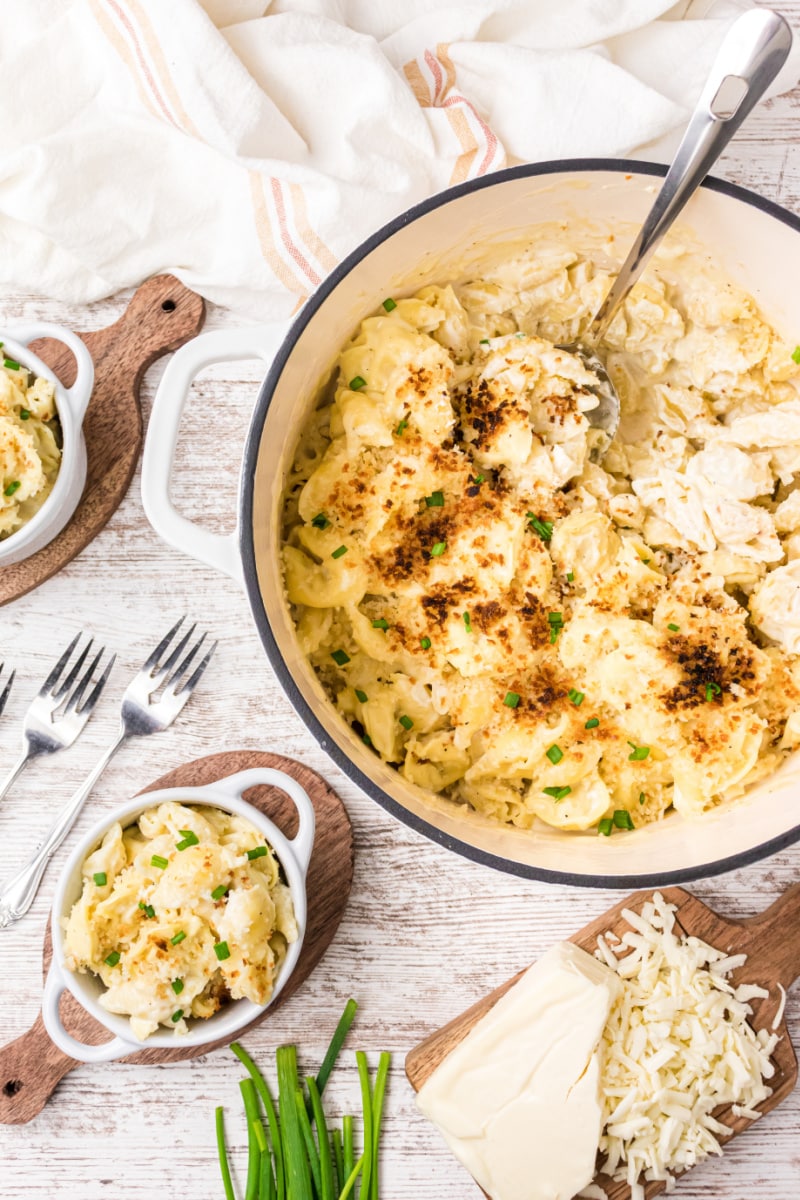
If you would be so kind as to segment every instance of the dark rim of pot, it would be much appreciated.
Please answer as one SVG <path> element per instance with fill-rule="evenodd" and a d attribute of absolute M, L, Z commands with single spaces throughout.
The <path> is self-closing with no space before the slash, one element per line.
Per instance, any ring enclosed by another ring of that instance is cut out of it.
<path fill-rule="evenodd" d="M 453 837 L 405 808 L 365 774 L 333 739 L 305 699 L 283 659 L 264 606 L 258 581 L 253 530 L 254 479 L 263 427 L 275 388 L 288 358 L 301 332 L 338 284 L 376 247 L 423 215 L 463 195 L 510 180 L 557 173 L 607 171 L 637 175 L 665 176 L 668 168 L 662 164 L 627 159 L 574 158 L 508 168 L 450 188 L 411 207 L 368 237 L 333 270 L 306 302 L 282 344 L 262 384 L 255 404 L 243 458 L 239 515 L 240 542 L 246 587 L 255 622 L 271 665 L 291 703 L 323 749 L 349 778 L 387 811 L 416 832 L 470 860 L 527 879 L 570 886 L 620 889 L 657 887 L 714 876 L 754 863 L 800 841 L 800 824 L 785 833 L 749 849 L 709 863 L 668 872 L 661 871 L 620 875 L 590 875 L 536 867 L 497 856 Z M 702 186 L 756 208 L 800 233 L 800 218 L 779 205 L 737 185 L 709 176 Z"/>

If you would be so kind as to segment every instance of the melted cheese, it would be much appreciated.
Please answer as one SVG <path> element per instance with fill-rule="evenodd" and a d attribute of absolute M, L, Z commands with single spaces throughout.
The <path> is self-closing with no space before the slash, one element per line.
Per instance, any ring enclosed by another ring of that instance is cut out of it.
<path fill-rule="evenodd" d="M 451 1149 L 493 1200 L 569 1200 L 593 1178 L 602 1118 L 599 1042 L 619 984 L 613 974 L 571 943 L 559 943 L 533 965 L 427 1079 L 417 1098 L 421 1111 L 437 1124 Z"/>

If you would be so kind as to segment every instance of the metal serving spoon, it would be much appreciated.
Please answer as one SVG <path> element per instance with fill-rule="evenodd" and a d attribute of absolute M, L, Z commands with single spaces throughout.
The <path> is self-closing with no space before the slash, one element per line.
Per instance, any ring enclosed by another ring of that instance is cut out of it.
<path fill-rule="evenodd" d="M 598 376 L 601 386 L 595 390 L 600 405 L 586 414 L 589 424 L 607 435 L 603 444 L 594 447 L 591 460 L 600 462 L 617 431 L 620 417 L 619 397 L 597 350 L 610 323 L 641 274 L 646 263 L 727 144 L 784 65 L 792 44 L 792 32 L 782 16 L 769 9 L 753 9 L 740 16 L 732 25 L 722 43 L 686 131 L 656 199 L 610 291 L 581 340 L 558 347 L 580 356 L 586 366 Z"/>

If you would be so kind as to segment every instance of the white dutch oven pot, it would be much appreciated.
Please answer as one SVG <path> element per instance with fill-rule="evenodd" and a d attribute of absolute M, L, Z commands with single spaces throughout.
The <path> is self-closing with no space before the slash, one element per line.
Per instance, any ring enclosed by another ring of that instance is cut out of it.
<path fill-rule="evenodd" d="M 19 562 L 35 553 L 51 542 L 67 524 L 76 509 L 85 485 L 87 466 L 85 442 L 81 427 L 94 384 L 94 364 L 88 349 L 77 335 L 58 325 L 45 322 L 36 322 L 12 327 L 8 332 L 0 330 L 3 355 L 25 367 L 36 376 L 45 378 L 54 384 L 56 405 L 63 436 L 62 455 L 58 474 L 51 493 L 36 513 L 18 530 L 0 542 L 0 568 Z M 40 338 L 52 338 L 66 344 L 75 357 L 77 366 L 76 380 L 70 388 L 65 388 L 46 364 L 28 349 L 29 344 Z"/>
<path fill-rule="evenodd" d="M 243 998 L 233 1001 L 208 1019 L 193 1019 L 188 1033 L 180 1036 L 166 1030 L 152 1034 L 144 1042 L 135 1038 L 127 1017 L 109 1013 L 98 1001 L 105 988 L 97 975 L 72 972 L 65 964 L 63 919 L 68 916 L 83 887 L 82 866 L 87 856 L 101 843 L 109 828 L 119 821 L 123 828 L 134 823 L 143 811 L 171 801 L 200 806 L 211 806 L 242 816 L 260 832 L 276 854 L 290 888 L 299 937 L 289 947 L 276 979 L 269 1005 L 280 995 L 300 957 L 307 921 L 306 875 L 314 843 L 315 815 L 312 803 L 302 786 L 284 772 L 270 768 L 253 768 L 227 777 L 201 788 L 176 788 L 149 792 L 104 815 L 83 837 L 66 864 L 58 881 L 51 917 L 53 955 L 44 988 L 42 1018 L 51 1040 L 68 1056 L 82 1062 L 102 1062 L 120 1058 L 146 1048 L 186 1049 L 230 1039 L 255 1019 L 265 1008 Z M 242 798 L 249 789 L 263 785 L 272 785 L 289 795 L 298 810 L 299 824 L 295 838 L 286 838 L 272 821 Z M 98 1045 L 87 1045 L 76 1040 L 65 1029 L 58 1009 L 63 991 L 68 990 L 83 1008 L 112 1034 L 112 1039 Z"/>
<path fill-rule="evenodd" d="M 546 221 L 594 222 L 602 229 L 640 226 L 666 167 L 626 160 L 570 160 L 515 168 L 457 187 L 413 208 L 368 239 L 338 267 L 311 298 L 287 331 L 256 327 L 201 336 L 174 354 L 156 396 L 144 453 L 142 492 L 148 518 L 166 541 L 243 583 L 268 657 L 289 698 L 316 738 L 343 770 L 379 803 L 414 829 L 472 859 L 522 876 L 575 885 L 615 887 L 647 887 L 719 873 L 756 861 L 800 839 L 800 796 L 797 755 L 735 806 L 691 823 L 674 815 L 631 834 L 611 837 L 563 832 L 540 825 L 529 832 L 500 827 L 409 784 L 368 750 L 333 708 L 298 646 L 283 591 L 280 558 L 281 497 L 287 471 L 319 383 L 356 326 L 385 299 L 465 275 L 470 255 Z M 230 537 L 209 533 L 181 516 L 170 502 L 169 486 L 180 415 L 195 374 L 213 362 L 258 357 L 269 367 L 255 404 L 241 472 L 238 530 Z M 800 339 L 800 220 L 786 210 L 734 185 L 709 178 L 688 204 L 681 222 L 706 245 L 712 259 L 755 297 L 767 317 L 792 345 Z"/>

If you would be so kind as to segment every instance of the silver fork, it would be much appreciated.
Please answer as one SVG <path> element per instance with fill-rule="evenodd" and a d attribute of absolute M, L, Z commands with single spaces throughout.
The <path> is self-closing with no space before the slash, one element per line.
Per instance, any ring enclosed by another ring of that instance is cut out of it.
<path fill-rule="evenodd" d="M 217 644 L 213 642 L 195 667 L 194 663 L 208 636 L 205 632 L 187 649 L 196 629 L 194 623 L 182 636 L 164 659 L 186 618 L 182 617 L 164 637 L 131 682 L 123 696 L 118 736 L 99 761 L 84 783 L 68 801 L 32 857 L 19 873 L 0 888 L 0 930 L 18 921 L 30 908 L 48 862 L 74 823 L 92 789 L 111 758 L 124 741 L 133 736 L 146 736 L 166 729 L 175 719 L 188 701 L 210 661 Z M 163 687 L 162 695 L 157 700 L 152 698 Z"/>
<path fill-rule="evenodd" d="M 86 697 L 86 692 L 105 653 L 105 647 L 101 647 L 85 670 L 83 669 L 93 644 L 91 637 L 67 672 L 67 666 L 83 635 L 79 633 L 75 636 L 50 673 L 25 714 L 23 728 L 23 750 L 20 758 L 0 785 L 0 801 L 29 761 L 41 755 L 52 753 L 71 746 L 87 723 L 104 688 L 116 657 L 111 656 L 103 672 Z M 13 673 L 0 699 L 0 713 L 4 705 L 14 677 Z"/>
<path fill-rule="evenodd" d="M 6 706 L 15 677 L 16 671 L 12 670 L 0 694 L 0 714 L 1 716 Z M 0 662 L 0 679 L 6 664 Z M 0 798 L 2 798 L 2 793 L 0 793 Z"/>

